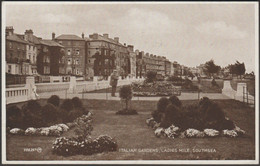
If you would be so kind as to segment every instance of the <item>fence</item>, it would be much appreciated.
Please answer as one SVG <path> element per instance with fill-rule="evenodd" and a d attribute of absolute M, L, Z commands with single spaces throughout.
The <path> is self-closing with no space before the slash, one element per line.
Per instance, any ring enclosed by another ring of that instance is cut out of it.
<path fill-rule="evenodd" d="M 26 76 L 11 75 L 6 75 L 6 84 L 7 86 L 10 85 L 25 84 L 26 82 Z"/>
<path fill-rule="evenodd" d="M 255 106 L 255 97 L 250 95 L 249 96 L 248 88 L 244 86 L 243 87 L 243 103 L 247 103 L 246 104 L 251 106 Z"/>
<path fill-rule="evenodd" d="M 16 88 L 7 88 L 6 91 L 6 104 L 13 103 L 21 102 L 29 100 L 29 89 L 26 87 L 18 87 Z"/>

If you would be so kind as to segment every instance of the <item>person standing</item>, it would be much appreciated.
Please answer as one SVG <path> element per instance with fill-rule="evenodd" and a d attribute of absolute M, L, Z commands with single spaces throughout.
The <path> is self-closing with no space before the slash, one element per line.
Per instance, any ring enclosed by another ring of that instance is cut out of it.
<path fill-rule="evenodd" d="M 116 97 L 115 94 L 118 81 L 119 77 L 118 78 L 117 70 L 114 70 L 110 77 L 110 86 L 112 86 L 112 89 L 111 96 Z"/>

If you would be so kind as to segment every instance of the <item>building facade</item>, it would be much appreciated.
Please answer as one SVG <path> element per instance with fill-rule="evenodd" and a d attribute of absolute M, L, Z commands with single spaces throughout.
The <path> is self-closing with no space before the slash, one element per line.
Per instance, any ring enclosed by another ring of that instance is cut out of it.
<path fill-rule="evenodd" d="M 88 77 L 90 78 L 96 76 L 101 76 L 107 79 L 109 75 L 113 72 L 114 69 L 117 69 L 120 76 L 126 76 L 131 73 L 130 68 L 130 58 L 127 47 L 126 46 L 119 43 L 119 38 L 117 37 L 113 38 L 115 39 L 109 38 L 109 34 L 98 35 L 100 34 L 94 33 L 90 35 L 89 34 L 89 38 L 85 38 L 86 42 L 86 72 Z"/>
<path fill-rule="evenodd" d="M 170 76 L 171 74 L 171 62 L 167 59 L 164 57 L 165 59 L 165 74 L 166 76 Z"/>
<path fill-rule="evenodd" d="M 29 65 L 30 63 L 26 57 L 26 48 L 28 44 L 26 41 L 21 39 L 18 35 L 14 33 L 14 31 L 13 27 L 6 27 L 6 73 L 16 75 L 29 75 Z"/>
<path fill-rule="evenodd" d="M 65 67 L 65 74 L 69 75 L 80 76 L 85 76 L 86 72 L 85 71 L 86 64 L 85 63 L 85 41 L 83 33 L 81 39 L 79 36 L 67 34 L 63 34 L 55 38 L 55 33 L 52 33 L 52 40 L 56 41 L 57 42 L 64 47 L 64 51 L 65 57 L 64 55 Z"/>

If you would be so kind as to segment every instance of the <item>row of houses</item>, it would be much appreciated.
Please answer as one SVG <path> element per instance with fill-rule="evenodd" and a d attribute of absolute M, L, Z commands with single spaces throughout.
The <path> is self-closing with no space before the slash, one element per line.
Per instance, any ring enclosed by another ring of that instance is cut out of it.
<path fill-rule="evenodd" d="M 135 77 L 144 77 L 147 71 L 156 71 L 158 75 L 167 76 L 176 74 L 181 74 L 183 67 L 176 62 L 171 62 L 165 57 L 147 53 L 143 51 L 135 50 L 133 45 L 120 44 L 119 37 L 110 38 L 108 34 L 99 35 L 97 32 L 85 37 L 83 32 L 81 37 L 71 34 L 63 34 L 56 37 L 54 32 L 52 35 L 52 39 L 43 39 L 34 35 L 32 30 L 27 30 L 22 34 L 14 33 L 14 28 L 12 27 L 6 27 L 6 72 L 15 75 L 54 75 L 52 76 L 67 75 L 82 76 L 87 79 L 90 79 L 96 76 L 108 77 L 114 69 L 117 69 L 122 77 L 128 76 Z"/>

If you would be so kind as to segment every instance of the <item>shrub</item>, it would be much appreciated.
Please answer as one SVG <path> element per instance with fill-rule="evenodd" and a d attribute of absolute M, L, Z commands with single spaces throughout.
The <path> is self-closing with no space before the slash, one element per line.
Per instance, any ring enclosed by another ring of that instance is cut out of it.
<path fill-rule="evenodd" d="M 47 103 L 50 103 L 57 107 L 59 107 L 60 101 L 60 100 L 59 96 L 56 95 L 52 95 L 47 101 Z"/>
<path fill-rule="evenodd" d="M 211 82 L 211 85 L 214 87 L 219 87 L 214 78 L 213 78 Z"/>
<path fill-rule="evenodd" d="M 7 107 L 6 112 L 6 119 L 7 127 L 14 128 L 24 128 L 23 125 L 23 115 L 22 111 L 19 107 L 15 106 L 9 106 L 11 107 Z"/>
<path fill-rule="evenodd" d="M 181 127 L 182 117 L 183 119 L 182 114 L 179 108 L 172 104 L 169 104 L 166 108 L 165 112 L 165 116 L 163 116 L 161 124 L 161 127 L 167 128 L 173 124 L 176 126 Z"/>
<path fill-rule="evenodd" d="M 41 116 L 41 106 L 38 102 L 34 100 L 29 100 L 27 104 L 22 107 L 22 111 L 24 114 L 23 121 L 25 126 L 23 127 L 41 127 L 43 123 L 43 120 Z"/>
<path fill-rule="evenodd" d="M 152 116 L 157 123 L 160 123 L 163 116 L 163 113 L 162 113 L 157 110 L 156 110 L 152 112 Z"/>
<path fill-rule="evenodd" d="M 58 108 L 53 105 L 54 104 L 48 103 L 46 105 L 42 107 L 42 119 L 44 120 L 45 126 L 48 126 L 59 123 L 58 119 L 60 118 L 59 115 Z"/>
<path fill-rule="evenodd" d="M 157 104 L 157 110 L 160 112 L 165 112 L 165 110 L 167 106 L 170 102 L 166 97 L 161 97 L 163 98 L 160 98 Z"/>
<path fill-rule="evenodd" d="M 178 97 L 174 95 L 170 96 L 169 99 L 170 103 L 180 108 L 182 105 L 182 104 Z"/>
<path fill-rule="evenodd" d="M 71 101 L 72 101 L 74 108 L 82 108 L 83 106 L 83 104 L 81 100 L 77 97 L 73 97 Z"/>
<path fill-rule="evenodd" d="M 206 109 L 204 113 L 204 117 L 206 121 L 219 121 L 224 119 L 225 117 L 225 115 L 222 109 L 220 108 L 218 104 L 214 103 L 213 103 L 209 105 L 207 109 Z"/>
<path fill-rule="evenodd" d="M 153 71 L 148 71 L 146 74 L 146 82 L 152 82 L 156 81 L 157 77 L 155 76 L 157 76 L 157 72 Z"/>
<path fill-rule="evenodd" d="M 38 112 L 40 112 L 41 108 L 41 105 L 35 100 L 29 100 L 26 106 L 27 109 L 30 110 Z"/>
<path fill-rule="evenodd" d="M 71 99 L 65 99 L 63 103 L 61 104 L 60 108 L 68 112 L 70 112 L 72 109 L 73 111 L 74 105 Z"/>
<path fill-rule="evenodd" d="M 70 122 L 71 122 L 77 118 L 83 115 L 84 114 L 83 109 L 79 108 L 75 108 L 68 113 L 68 115 L 67 119 L 68 117 L 67 121 Z"/>
<path fill-rule="evenodd" d="M 127 111 L 128 109 L 128 103 L 132 98 L 132 90 L 130 85 L 125 85 L 121 87 L 119 93 L 120 98 L 123 100 L 125 100 L 126 106 L 127 107 L 125 107 Z"/>

